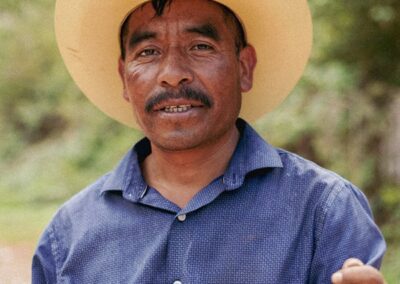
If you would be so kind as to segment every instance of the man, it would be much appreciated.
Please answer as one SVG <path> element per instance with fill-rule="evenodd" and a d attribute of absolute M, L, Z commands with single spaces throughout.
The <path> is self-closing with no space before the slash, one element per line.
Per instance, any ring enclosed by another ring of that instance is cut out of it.
<path fill-rule="evenodd" d="M 311 29 L 306 1 L 233 1 L 183 0 L 142 2 L 138 1 L 111 1 L 103 4 L 93 0 L 77 1 L 58 0 L 56 15 L 58 42 L 65 61 L 74 79 L 92 101 L 111 116 L 132 126 L 139 126 L 147 137 L 136 144 L 114 171 L 104 176 L 69 201 L 61 208 L 43 234 L 33 260 L 33 283 L 315 283 L 364 283 L 382 283 L 382 276 L 372 266 L 379 267 L 385 250 L 385 243 L 371 216 L 367 201 L 362 193 L 347 181 L 295 155 L 273 147 L 264 142 L 244 120 L 238 118 L 240 112 L 245 117 L 257 116 L 280 102 L 299 77 L 309 53 Z M 120 57 L 118 67 L 126 106 L 117 100 L 115 93 L 120 87 L 115 81 L 117 72 L 110 71 L 111 61 L 117 58 L 116 29 L 120 34 Z M 259 51 L 260 73 L 254 74 L 257 59 L 255 48 L 247 42 L 246 32 L 233 9 L 246 24 L 249 37 Z M 254 76 L 270 86 L 261 92 L 253 83 Z M 253 91 L 242 99 L 242 92 Z M 128 113 L 133 109 L 136 122 Z M 260 37 L 254 37 L 258 29 Z"/>

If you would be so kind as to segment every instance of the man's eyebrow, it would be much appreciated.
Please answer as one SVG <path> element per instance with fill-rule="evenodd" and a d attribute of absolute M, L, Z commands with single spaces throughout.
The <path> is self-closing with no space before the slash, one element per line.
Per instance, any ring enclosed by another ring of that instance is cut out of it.
<path fill-rule="evenodd" d="M 131 49 L 135 48 L 138 44 L 146 40 L 155 38 L 157 37 L 157 33 L 156 32 L 146 31 L 135 31 L 131 36 L 128 43 L 128 47 Z"/>
<path fill-rule="evenodd" d="M 218 32 L 218 31 L 214 25 L 208 23 L 198 26 L 196 26 L 188 27 L 185 32 L 198 34 L 212 39 L 216 41 L 219 41 L 220 39 L 220 35 Z"/>

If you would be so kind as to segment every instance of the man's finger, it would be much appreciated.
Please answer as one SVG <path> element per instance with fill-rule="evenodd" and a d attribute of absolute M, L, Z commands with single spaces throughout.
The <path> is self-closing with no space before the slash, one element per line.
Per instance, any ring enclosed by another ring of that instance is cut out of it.
<path fill-rule="evenodd" d="M 333 284 L 385 284 L 384 279 L 382 275 L 379 271 L 372 267 L 367 265 L 361 266 L 352 266 L 341 270 L 332 275 L 332 280 L 331 278 Z"/>
<path fill-rule="evenodd" d="M 344 262 L 344 263 L 342 267 L 343 269 L 346 268 L 357 266 L 362 266 L 365 264 L 362 261 L 356 258 L 350 258 L 348 259 Z"/>

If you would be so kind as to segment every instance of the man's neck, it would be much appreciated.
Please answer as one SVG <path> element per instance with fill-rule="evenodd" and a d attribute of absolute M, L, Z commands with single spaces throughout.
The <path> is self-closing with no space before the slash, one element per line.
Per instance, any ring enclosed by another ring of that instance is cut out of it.
<path fill-rule="evenodd" d="M 144 161 L 142 165 L 142 169 L 144 177 L 147 183 L 167 199 L 182 208 L 201 190 L 215 179 L 224 173 L 233 154 L 239 139 L 239 132 L 236 127 L 223 137 L 214 143 L 212 143 L 193 149 L 178 151 L 166 151 L 152 144 L 152 152 Z"/>

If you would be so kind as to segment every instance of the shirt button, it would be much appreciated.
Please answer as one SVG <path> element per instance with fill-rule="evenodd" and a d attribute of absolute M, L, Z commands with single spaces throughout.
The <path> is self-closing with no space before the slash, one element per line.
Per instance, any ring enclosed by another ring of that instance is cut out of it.
<path fill-rule="evenodd" d="M 182 284 L 182 282 L 178 280 L 177 280 L 172 283 L 174 284 Z"/>
<path fill-rule="evenodd" d="M 184 222 L 186 219 L 186 214 L 182 214 L 177 217 L 179 221 Z M 174 284 L 179 284 L 182 282 L 178 281 L 180 283 L 175 283 L 174 281 Z"/>

